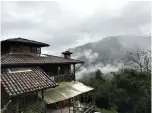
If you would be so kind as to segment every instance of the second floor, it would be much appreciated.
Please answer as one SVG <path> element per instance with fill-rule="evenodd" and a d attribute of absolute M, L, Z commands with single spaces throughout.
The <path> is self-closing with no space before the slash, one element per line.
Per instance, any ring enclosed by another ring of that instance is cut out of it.
<path fill-rule="evenodd" d="M 46 47 L 50 45 L 44 43 L 31 40 L 29 40 L 21 38 L 15 38 L 13 39 L 9 39 L 1 41 L 1 52 L 2 54 L 11 53 L 30 53 L 41 54 L 41 47 Z"/>

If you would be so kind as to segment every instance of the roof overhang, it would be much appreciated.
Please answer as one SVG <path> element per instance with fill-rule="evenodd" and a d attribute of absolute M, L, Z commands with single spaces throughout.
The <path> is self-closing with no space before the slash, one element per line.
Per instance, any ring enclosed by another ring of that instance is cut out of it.
<path fill-rule="evenodd" d="M 41 42 L 32 40 L 22 38 L 18 37 L 20 38 L 12 38 L 4 40 L 1 41 L 1 44 L 17 44 L 22 45 L 20 44 L 25 45 L 33 46 L 42 47 L 47 47 L 51 45 Z"/>
<path fill-rule="evenodd" d="M 5 64 L 1 64 L 1 67 L 12 67 L 17 66 L 15 67 L 22 66 L 35 66 L 39 65 L 40 67 L 40 65 L 53 64 L 84 64 L 83 60 L 81 63 L 81 61 L 79 62 L 67 62 L 53 63 L 11 63 Z"/>

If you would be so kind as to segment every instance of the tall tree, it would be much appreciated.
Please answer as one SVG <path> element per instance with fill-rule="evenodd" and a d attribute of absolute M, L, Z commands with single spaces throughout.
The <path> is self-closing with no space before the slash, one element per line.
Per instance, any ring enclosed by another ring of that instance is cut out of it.
<path fill-rule="evenodd" d="M 151 73 L 151 51 L 147 50 L 142 50 L 144 51 L 138 51 L 134 53 L 132 52 L 128 52 L 125 58 L 124 59 L 125 63 L 124 63 L 127 68 L 131 68 L 142 72 Z"/>

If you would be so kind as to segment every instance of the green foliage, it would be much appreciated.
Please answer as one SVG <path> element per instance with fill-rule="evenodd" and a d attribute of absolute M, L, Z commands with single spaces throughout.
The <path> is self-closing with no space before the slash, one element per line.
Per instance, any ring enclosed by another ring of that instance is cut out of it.
<path fill-rule="evenodd" d="M 103 113 L 116 113 L 112 111 L 111 108 L 115 106 L 116 107 L 118 112 L 121 113 L 150 113 L 151 106 L 150 101 L 150 97 L 151 93 L 150 89 L 151 85 L 151 75 L 145 72 L 141 72 L 133 69 L 122 69 L 117 72 L 113 73 L 113 77 L 111 81 L 105 80 L 102 73 L 98 70 L 95 72 L 95 76 L 91 77 L 88 81 L 85 81 L 85 84 L 89 85 L 94 88 L 94 91 L 96 98 L 95 102 L 97 107 L 100 108 Z M 104 109 L 109 109 L 111 110 L 106 110 Z"/>
<path fill-rule="evenodd" d="M 28 104 L 27 108 L 22 111 L 22 113 L 42 113 L 43 112 L 44 104 L 45 103 L 41 102 L 37 101 L 39 102 L 33 102 Z"/>
<path fill-rule="evenodd" d="M 101 73 L 101 72 L 98 68 L 96 72 L 95 70 L 95 78 L 99 81 L 104 81 L 104 78 L 102 77 L 103 73 Z"/>
<path fill-rule="evenodd" d="M 31 109 L 25 109 L 25 110 L 20 113 L 38 113 L 38 112 Z"/>
<path fill-rule="evenodd" d="M 0 113 L 4 113 L 6 110 L 6 108 L 1 108 L 0 111 Z"/>
<path fill-rule="evenodd" d="M 3 113 L 3 111 L 4 110 L 0 109 L 0 113 Z"/>

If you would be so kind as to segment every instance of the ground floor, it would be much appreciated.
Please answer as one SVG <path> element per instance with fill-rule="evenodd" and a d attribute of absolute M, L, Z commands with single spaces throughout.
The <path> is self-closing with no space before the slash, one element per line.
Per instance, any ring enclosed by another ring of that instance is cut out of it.
<path fill-rule="evenodd" d="M 88 92 L 93 90 L 93 88 L 86 86 L 82 83 L 76 81 L 74 82 L 63 82 L 59 84 L 60 85 L 55 88 L 52 88 L 45 90 L 37 92 L 35 92 L 20 96 L 12 98 L 11 97 L 11 102 L 8 107 L 10 110 L 15 112 L 6 112 L 9 113 L 30 113 L 29 110 L 36 111 L 36 113 L 93 113 L 94 109 L 94 97 L 90 96 L 88 96 Z"/>

